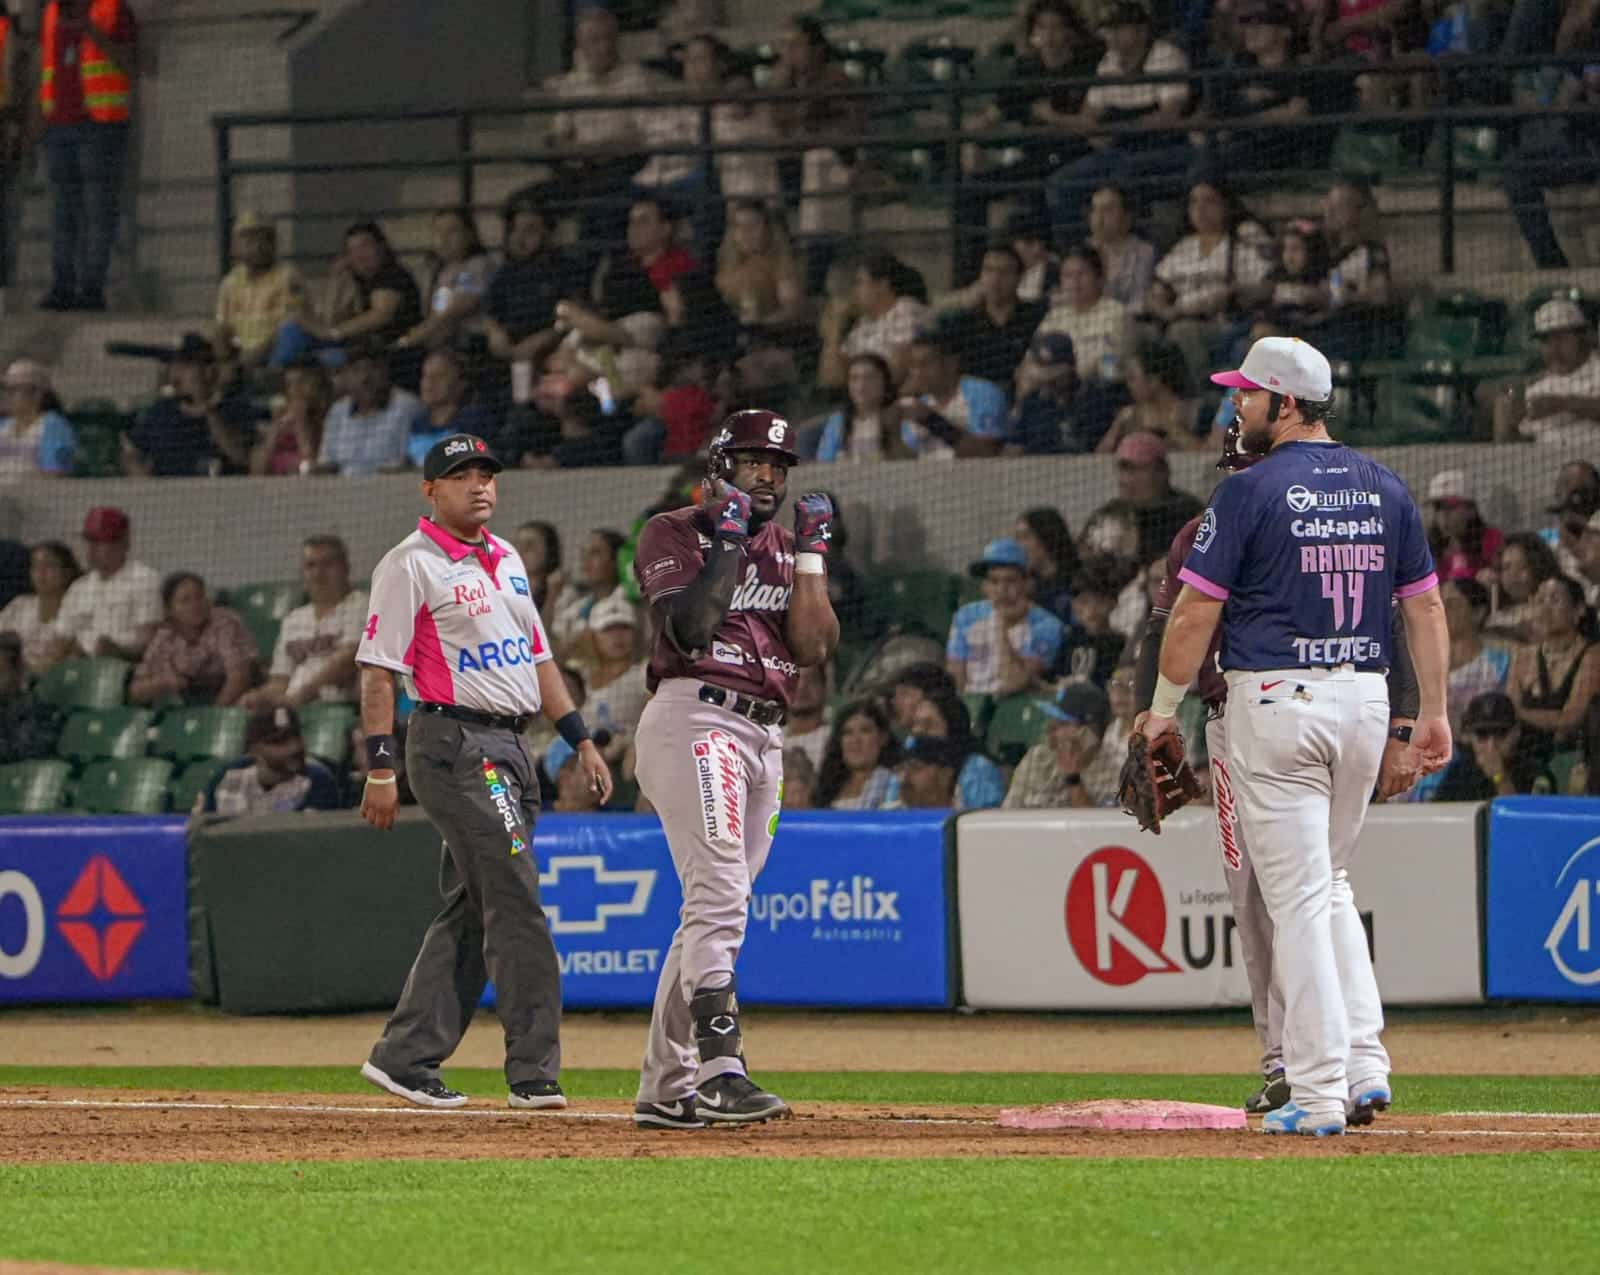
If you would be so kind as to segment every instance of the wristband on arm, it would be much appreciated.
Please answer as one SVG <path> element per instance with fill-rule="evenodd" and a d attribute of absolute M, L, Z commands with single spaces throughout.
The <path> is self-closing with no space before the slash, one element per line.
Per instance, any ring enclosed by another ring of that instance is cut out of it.
<path fill-rule="evenodd" d="M 589 740 L 590 736 L 580 712 L 574 709 L 556 721 L 555 725 L 559 735 L 567 744 L 575 750 L 584 742 Z"/>
<path fill-rule="evenodd" d="M 366 737 L 365 742 L 367 761 L 369 769 L 392 769 L 396 768 L 397 748 L 396 737 L 392 734 L 373 734 Z"/>

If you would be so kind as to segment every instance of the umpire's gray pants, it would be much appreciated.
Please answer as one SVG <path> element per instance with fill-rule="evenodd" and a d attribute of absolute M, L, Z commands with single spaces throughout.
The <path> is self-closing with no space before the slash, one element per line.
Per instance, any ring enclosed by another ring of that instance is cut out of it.
<path fill-rule="evenodd" d="M 496 983 L 496 1007 L 506 1038 L 505 1074 L 509 1085 L 559 1078 L 561 991 L 558 958 L 540 901 L 532 832 L 539 807 L 539 784 L 525 746 L 517 734 L 420 712 L 411 716 L 406 751 L 409 781 L 422 807 L 444 838 L 440 888 L 445 907 L 429 926 L 398 1003 L 370 1056 L 372 1063 L 394 1078 L 418 1082 L 437 1077 L 441 1063 L 454 1052 L 471 1021 L 489 977 Z"/>

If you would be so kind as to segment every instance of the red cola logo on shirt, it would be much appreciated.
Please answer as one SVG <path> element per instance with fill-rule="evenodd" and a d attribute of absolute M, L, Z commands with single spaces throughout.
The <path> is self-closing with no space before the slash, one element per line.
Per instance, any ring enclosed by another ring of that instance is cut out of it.
<path fill-rule="evenodd" d="M 743 798 L 740 768 L 736 742 L 731 736 L 714 728 L 704 738 L 695 741 L 692 748 L 706 837 L 711 843 L 738 846 L 743 842 L 742 814 Z"/>
<path fill-rule="evenodd" d="M 730 611 L 782 611 L 787 610 L 792 592 L 792 586 L 780 583 L 760 583 L 758 564 L 752 563 L 747 565 L 744 580 L 735 590 L 730 605 Z"/>
<path fill-rule="evenodd" d="M 465 608 L 468 616 L 473 617 L 493 614 L 493 603 L 489 600 L 487 582 L 480 580 L 473 584 L 458 584 L 454 586 L 454 600 L 457 605 Z"/>

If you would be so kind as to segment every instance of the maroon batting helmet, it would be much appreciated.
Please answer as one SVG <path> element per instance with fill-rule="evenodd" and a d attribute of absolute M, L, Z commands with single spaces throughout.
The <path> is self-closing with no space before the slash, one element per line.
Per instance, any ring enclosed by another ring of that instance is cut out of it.
<path fill-rule="evenodd" d="M 730 414 L 712 440 L 708 460 L 708 477 L 730 481 L 734 470 L 730 453 L 743 451 L 775 453 L 791 466 L 799 463 L 793 428 L 786 419 L 771 411 L 763 409 L 744 409 Z"/>

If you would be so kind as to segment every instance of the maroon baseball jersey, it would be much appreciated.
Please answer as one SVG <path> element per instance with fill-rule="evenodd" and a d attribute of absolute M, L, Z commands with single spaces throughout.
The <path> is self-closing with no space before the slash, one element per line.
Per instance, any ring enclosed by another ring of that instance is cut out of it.
<path fill-rule="evenodd" d="M 634 573 L 650 608 L 651 649 L 646 683 L 653 692 L 663 679 L 689 677 L 755 697 L 788 703 L 798 671 L 783 633 L 794 582 L 794 534 L 771 519 L 745 543 L 737 587 L 727 614 L 716 630 L 709 649 L 687 656 L 664 633 L 664 613 L 657 604 L 686 588 L 699 575 L 713 543 L 713 524 L 700 508 L 690 507 L 652 516 L 641 533 L 635 552 Z"/>
<path fill-rule="evenodd" d="M 1193 547 L 1203 515 L 1190 519 L 1174 537 L 1167 556 L 1165 578 L 1154 605 L 1157 610 L 1169 615 L 1182 587 L 1179 574 Z M 1227 696 L 1227 685 L 1218 667 L 1217 659 L 1223 629 L 1219 622 L 1197 675 L 1197 689 L 1203 701 L 1213 708 L 1223 705 Z"/>

